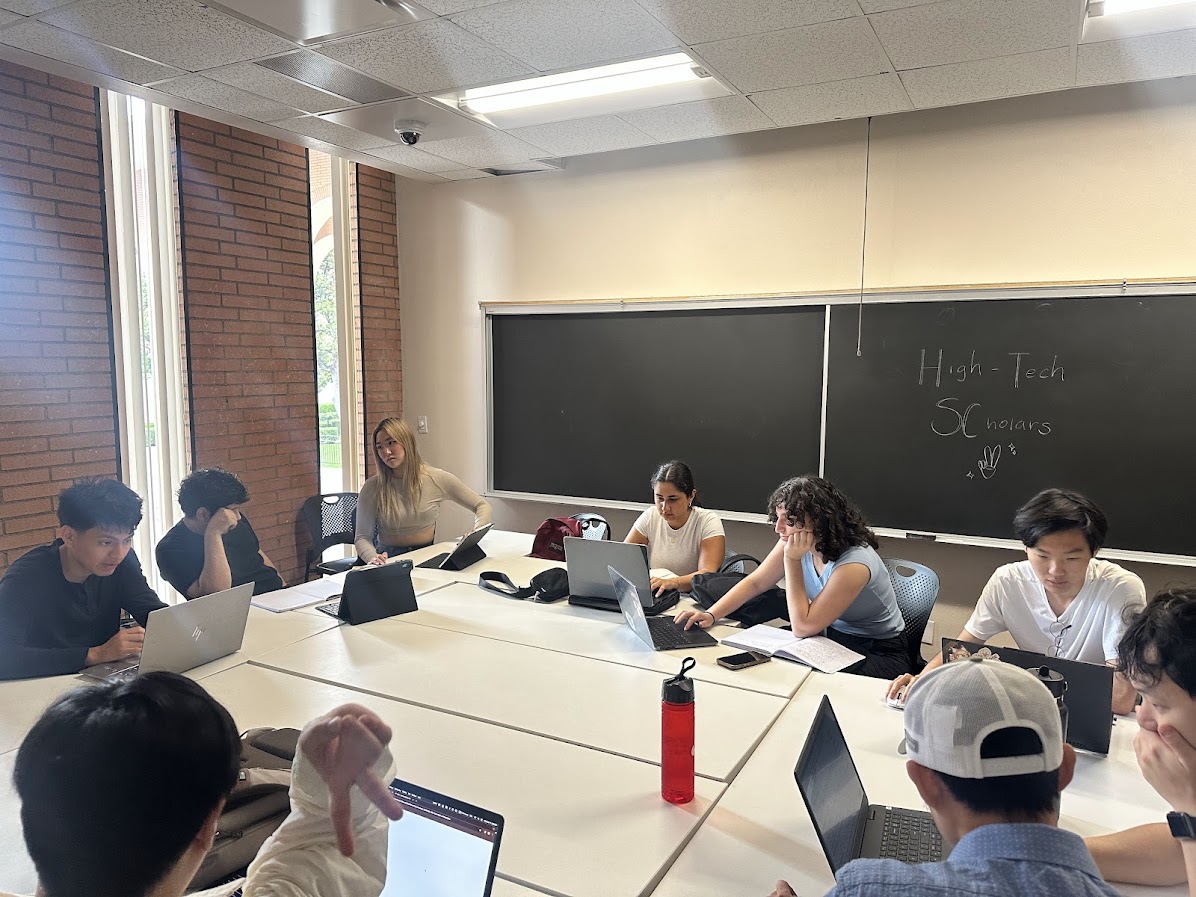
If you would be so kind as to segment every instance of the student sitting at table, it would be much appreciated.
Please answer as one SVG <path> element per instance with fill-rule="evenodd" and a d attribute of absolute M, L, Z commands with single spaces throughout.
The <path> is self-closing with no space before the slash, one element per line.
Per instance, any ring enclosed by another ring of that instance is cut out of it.
<path fill-rule="evenodd" d="M 990 578 L 973 613 L 957 639 L 982 643 L 1007 630 L 1020 649 L 1097 664 L 1117 665 L 1117 645 L 1125 626 L 1125 613 L 1145 604 L 1145 589 L 1139 576 L 1117 565 L 1094 557 L 1104 542 L 1108 529 L 1107 518 L 1093 502 L 1073 490 L 1045 489 L 1018 510 L 1013 522 L 1015 535 L 1025 546 L 1027 560 L 999 567 Z M 1126 714 L 1134 708 L 1135 692 L 1123 675 L 1115 675 L 1112 712 Z M 895 699 L 908 692 L 917 677 L 907 672 L 889 685 L 888 696 Z M 936 653 L 925 668 L 929 671 L 942 663 L 941 653 Z"/>
<path fill-rule="evenodd" d="M 1143 699 L 1136 713 L 1139 728 L 1134 744 L 1139 766 L 1149 785 L 1172 807 L 1166 821 L 1087 839 L 1088 846 L 1104 877 L 1113 881 L 1150 885 L 1187 884 L 1192 897 L 1196 897 L 1196 587 L 1167 590 L 1157 594 L 1127 628 L 1118 646 L 1119 665 Z"/>
<path fill-rule="evenodd" d="M 53 543 L 32 549 L 12 563 L 0 582 L 0 680 L 77 673 L 86 666 L 120 659 L 140 651 L 144 638 L 144 626 L 150 611 L 165 607 L 144 577 L 136 554 L 131 547 L 134 531 L 142 516 L 142 500 L 130 488 L 114 480 L 90 480 L 69 486 L 58 497 L 59 536 Z M 121 609 L 130 613 L 138 625 L 121 628 Z"/>
<path fill-rule="evenodd" d="M 779 539 L 776 545 L 760 565 L 707 610 L 685 610 L 676 615 L 675 622 L 707 628 L 777 582 L 784 575 L 788 612 L 794 635 L 802 637 L 822 634 L 866 656 L 845 671 L 884 679 L 909 670 L 909 659 L 902 635 L 905 625 L 887 568 L 877 553 L 878 542 L 859 509 L 841 492 L 824 478 L 809 475 L 784 481 L 769 498 L 768 513 Z"/>
<path fill-rule="evenodd" d="M 977 660 L 946 665 L 926 674 L 906 705 L 904 721 L 908 758 L 906 769 L 942 836 L 945 858 L 937 863 L 908 864 L 892 859 L 856 859 L 840 868 L 828 897 L 979 895 L 983 897 L 1114 897 L 1118 893 L 1105 882 L 1079 836 L 1058 828 L 1061 791 L 1072 781 L 1076 759 L 1073 749 L 1063 742 L 1060 715 L 1052 694 L 1033 674 L 1008 664 Z M 795 897 L 790 885 L 780 880 L 771 897 Z"/>
<path fill-rule="evenodd" d="M 655 508 L 646 509 L 636 520 L 624 542 L 648 545 L 649 567 L 666 569 L 676 574 L 670 578 L 651 577 L 651 585 L 654 593 L 658 595 L 668 590 L 689 591 L 694 574 L 714 572 L 719 569 L 726 551 L 726 539 L 721 521 L 715 512 L 697 506 L 697 492 L 691 470 L 684 462 L 673 460 L 660 466 L 651 480 Z"/>
<path fill-rule="evenodd" d="M 157 672 L 131 679 L 78 689 L 51 704 L 26 737 L 16 755 L 13 782 L 20 800 L 25 842 L 39 877 L 38 897 L 181 897 L 214 842 L 222 808 L 240 773 L 240 741 L 233 717 L 195 682 L 177 674 Z M 345 704 L 308 724 L 299 739 L 290 785 L 291 812 L 250 865 L 247 878 L 201 892 L 204 897 L 269 895 L 273 897 L 371 897 L 380 893 L 386 875 L 387 821 L 402 816 L 402 809 L 387 787 L 391 776 L 390 729 L 374 713 L 359 705 Z"/>
<path fill-rule="evenodd" d="M 453 474 L 423 463 L 418 452 L 413 432 L 403 419 L 393 417 L 382 420 L 373 431 L 372 442 L 378 473 L 366 481 L 359 493 L 356 521 L 355 544 L 360 560 L 370 564 L 382 564 L 390 557 L 433 543 L 440 505 L 446 498 L 472 511 L 475 516 L 474 529 L 491 523 L 491 506 Z M 375 528 L 379 542 L 375 546 Z"/>
<path fill-rule="evenodd" d="M 177 497 L 184 516 L 157 544 L 156 557 L 160 573 L 179 593 L 190 599 L 225 590 L 247 582 L 254 582 L 254 595 L 284 588 L 284 582 L 262 547 L 242 507 L 249 499 L 248 491 L 237 475 L 219 468 L 193 471 L 182 480 Z"/>

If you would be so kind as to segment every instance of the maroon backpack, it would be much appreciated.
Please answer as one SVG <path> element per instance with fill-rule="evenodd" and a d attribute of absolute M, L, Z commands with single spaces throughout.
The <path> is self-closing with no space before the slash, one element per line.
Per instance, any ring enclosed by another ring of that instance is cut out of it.
<path fill-rule="evenodd" d="M 556 561 L 565 561 L 565 556 L 563 539 L 568 536 L 581 537 L 582 533 L 581 523 L 577 520 L 569 517 L 552 517 L 542 522 L 536 532 L 531 553 L 532 557 Z"/>

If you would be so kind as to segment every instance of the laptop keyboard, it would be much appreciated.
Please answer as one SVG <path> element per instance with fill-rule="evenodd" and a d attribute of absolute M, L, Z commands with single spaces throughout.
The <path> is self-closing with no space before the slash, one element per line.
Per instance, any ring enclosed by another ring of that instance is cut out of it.
<path fill-rule="evenodd" d="M 708 640 L 701 637 L 707 633 L 699 629 L 687 630 L 673 622 L 673 618 L 663 617 L 649 617 L 647 621 L 656 646 L 663 648 L 684 647 L 699 644 L 708 644 Z"/>
<path fill-rule="evenodd" d="M 941 859 L 942 839 L 930 815 L 894 812 L 890 811 L 886 815 L 885 824 L 881 844 L 881 852 L 884 857 L 895 859 L 908 863 L 920 863 L 934 861 Z"/>
<path fill-rule="evenodd" d="M 317 609 L 331 616 L 337 616 L 339 613 L 340 605 L 340 601 L 334 601 L 317 606 Z"/>

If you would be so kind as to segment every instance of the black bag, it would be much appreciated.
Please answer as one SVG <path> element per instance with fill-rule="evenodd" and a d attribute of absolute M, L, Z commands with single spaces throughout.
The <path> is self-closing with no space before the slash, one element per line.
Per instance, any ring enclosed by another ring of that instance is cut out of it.
<path fill-rule="evenodd" d="M 748 555 L 736 555 L 725 560 L 719 573 L 700 573 L 693 576 L 690 589 L 690 596 L 702 609 L 708 609 L 748 575 L 744 572 L 732 571 L 727 568 L 736 565 L 742 567 L 742 562 L 750 561 L 758 565 L 760 561 Z M 726 617 L 749 626 L 767 622 L 778 618 L 789 619 L 785 590 L 773 586 L 735 610 Z"/>
<path fill-rule="evenodd" d="M 528 599 L 539 602 L 548 603 L 560 600 L 569 595 L 569 584 L 566 570 L 559 568 L 552 568 L 538 574 L 532 578 L 528 588 L 520 588 L 504 573 L 493 571 L 481 572 L 478 584 L 481 588 L 496 592 L 512 599 Z"/>
<path fill-rule="evenodd" d="M 290 772 L 300 733 L 297 729 L 258 728 L 246 732 L 241 738 L 241 774 L 221 813 L 214 843 L 189 886 L 192 891 L 207 888 L 242 874 L 268 838 L 289 814 L 289 783 L 253 781 L 265 770 Z"/>

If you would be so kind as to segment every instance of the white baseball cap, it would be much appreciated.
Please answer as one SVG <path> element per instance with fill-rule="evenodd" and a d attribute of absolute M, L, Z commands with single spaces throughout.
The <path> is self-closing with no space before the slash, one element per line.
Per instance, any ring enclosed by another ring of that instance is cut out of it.
<path fill-rule="evenodd" d="M 959 778 L 978 779 L 1052 771 L 1061 767 L 1063 756 L 1062 725 L 1055 697 L 1034 674 L 1010 664 L 973 657 L 966 661 L 945 664 L 921 676 L 907 699 L 904 717 L 907 757 L 930 769 Z M 1041 750 L 1022 756 L 982 758 L 981 746 L 988 734 L 1009 728 L 1026 728 L 1036 732 L 1042 744 Z"/>

